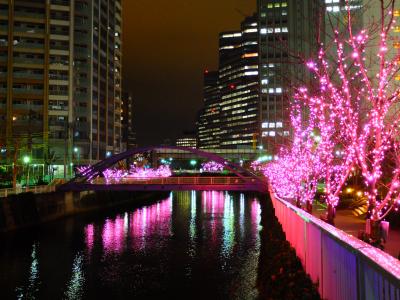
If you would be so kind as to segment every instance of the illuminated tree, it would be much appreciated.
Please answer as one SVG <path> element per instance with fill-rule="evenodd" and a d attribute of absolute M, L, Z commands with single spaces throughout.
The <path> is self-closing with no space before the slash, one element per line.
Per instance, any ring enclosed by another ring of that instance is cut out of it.
<path fill-rule="evenodd" d="M 400 90 L 395 78 L 400 78 L 399 69 L 400 56 L 398 50 L 388 43 L 396 40 L 393 34 L 395 27 L 394 6 L 396 0 L 380 0 L 373 3 L 379 3 L 380 13 L 379 21 L 369 24 L 365 29 L 355 30 L 350 2 L 346 0 L 347 17 L 345 26 L 333 28 L 332 44 L 321 44 L 317 57 L 306 60 L 306 65 L 314 77 L 313 83 L 297 89 L 294 98 L 294 109 L 300 102 L 314 125 L 314 134 L 318 136 L 318 144 L 312 148 L 307 139 L 310 129 L 304 130 L 298 120 L 292 123 L 294 131 L 294 144 L 286 149 L 286 155 L 294 160 L 301 155 L 305 158 L 301 165 L 313 165 L 310 174 L 318 169 L 322 170 L 326 188 L 327 200 L 332 220 L 333 209 L 338 203 L 339 195 L 351 172 L 356 165 L 360 168 L 366 184 L 371 217 L 372 221 L 380 221 L 400 200 L 400 159 L 398 150 L 400 146 L 399 125 L 400 120 L 399 107 Z M 302 186 L 306 182 L 312 184 L 313 180 L 304 181 L 307 176 L 302 175 Z M 302 139 L 299 144 L 299 135 Z"/>

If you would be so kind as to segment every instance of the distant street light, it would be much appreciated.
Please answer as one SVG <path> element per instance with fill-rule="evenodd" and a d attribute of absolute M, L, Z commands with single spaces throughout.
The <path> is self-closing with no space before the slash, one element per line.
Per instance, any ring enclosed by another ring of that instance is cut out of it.
<path fill-rule="evenodd" d="M 74 153 L 78 154 L 77 155 L 78 163 L 79 166 L 80 164 L 80 152 L 78 147 L 74 147 L 73 149 Z"/>
<path fill-rule="evenodd" d="M 27 169 L 26 184 L 27 189 L 29 185 L 29 164 L 31 160 L 31 158 L 27 155 L 26 154 L 23 158 L 23 163 L 27 165 Z"/>
<path fill-rule="evenodd" d="M 195 160 L 190 160 L 190 165 L 194 167 L 197 163 L 197 161 Z"/>
<path fill-rule="evenodd" d="M 111 151 L 107 151 L 106 153 L 106 157 L 110 157 L 112 155 Z"/>

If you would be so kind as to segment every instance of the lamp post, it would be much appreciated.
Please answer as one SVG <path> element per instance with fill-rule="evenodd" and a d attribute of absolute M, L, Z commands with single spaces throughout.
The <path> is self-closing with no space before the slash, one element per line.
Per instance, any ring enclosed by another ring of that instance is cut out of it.
<path fill-rule="evenodd" d="M 190 164 L 194 169 L 197 163 L 197 161 L 193 159 L 191 161 L 190 159 Z"/>
<path fill-rule="evenodd" d="M 75 152 L 73 153 L 76 153 L 78 161 L 78 165 L 80 165 L 80 152 L 78 147 L 74 147 L 73 151 Z"/>
<path fill-rule="evenodd" d="M 28 190 L 29 182 L 29 165 L 31 158 L 29 156 L 25 155 L 23 158 L 23 163 L 27 165 L 27 170 L 26 183 L 26 187 Z"/>

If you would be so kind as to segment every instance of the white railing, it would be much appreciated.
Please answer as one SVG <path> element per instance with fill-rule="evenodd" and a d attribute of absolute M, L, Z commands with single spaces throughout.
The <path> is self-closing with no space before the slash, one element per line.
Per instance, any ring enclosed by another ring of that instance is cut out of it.
<path fill-rule="evenodd" d="M 44 185 L 42 186 L 37 186 L 23 187 L 12 189 L 14 188 L 4 189 L 0 189 L 0 198 L 5 197 L 9 195 L 13 195 L 27 192 L 31 192 L 36 194 L 53 192 L 56 190 L 56 186 Z"/>
<path fill-rule="evenodd" d="M 287 202 L 277 197 L 270 187 L 270 193 L 276 216 L 281 224 L 286 235 L 286 238 L 295 249 L 297 254 L 301 261 L 305 270 L 310 276 L 314 283 L 318 283 L 319 292 L 322 298 L 331 300 L 362 299 L 383 299 L 387 300 L 400 299 L 400 261 L 386 253 L 330 225 Z"/>

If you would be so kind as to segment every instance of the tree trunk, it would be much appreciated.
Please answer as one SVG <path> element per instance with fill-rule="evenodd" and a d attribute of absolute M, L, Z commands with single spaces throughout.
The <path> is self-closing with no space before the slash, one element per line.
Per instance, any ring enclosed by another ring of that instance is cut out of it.
<path fill-rule="evenodd" d="M 334 208 L 332 204 L 328 204 L 327 214 L 327 218 L 326 220 L 328 224 L 334 225 L 334 220 L 336 211 L 335 206 Z"/>

